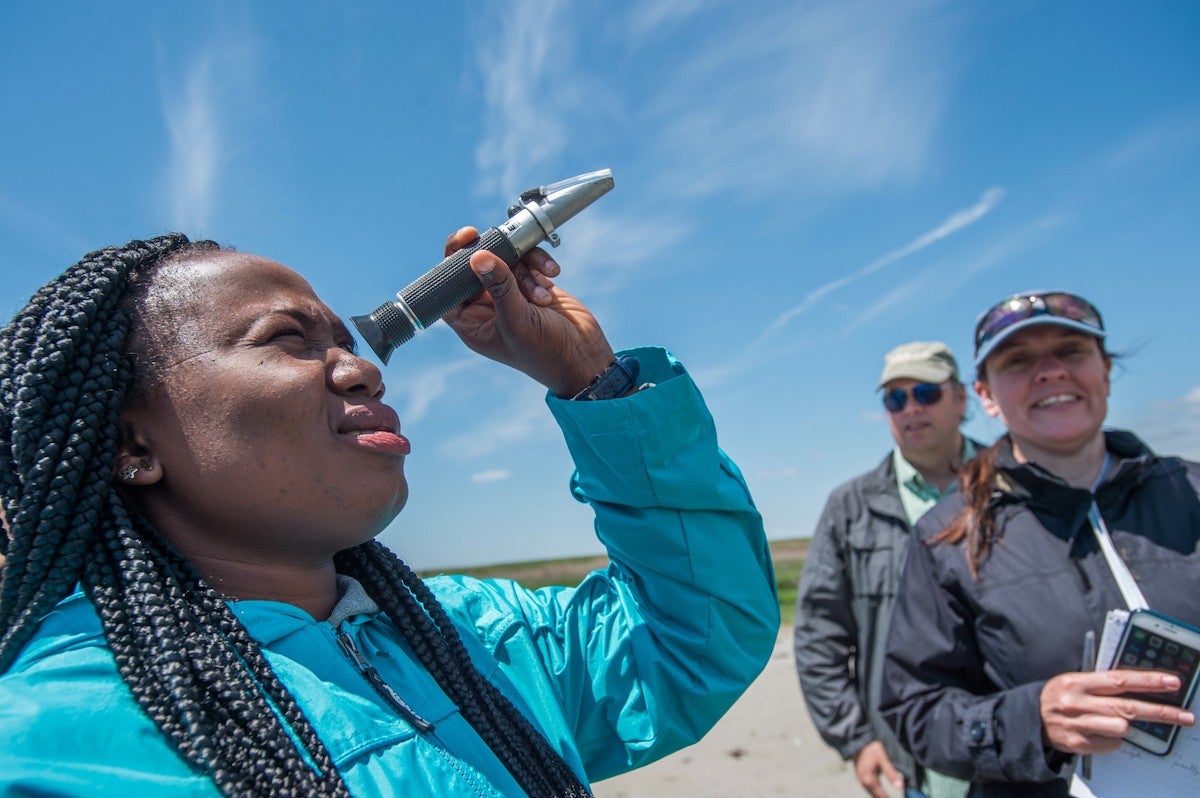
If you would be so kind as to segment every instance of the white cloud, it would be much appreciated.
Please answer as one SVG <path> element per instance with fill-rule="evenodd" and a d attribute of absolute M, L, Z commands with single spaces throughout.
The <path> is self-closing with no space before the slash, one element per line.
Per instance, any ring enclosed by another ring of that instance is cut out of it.
<path fill-rule="evenodd" d="M 482 484 L 496 482 L 506 480 L 512 477 L 512 472 L 505 469 L 492 469 L 472 474 L 470 478 L 472 482 Z"/>
<path fill-rule="evenodd" d="M 435 401 L 446 392 L 451 377 L 466 370 L 481 368 L 486 362 L 476 356 L 472 355 L 436 367 L 412 374 L 406 373 L 402 384 L 395 389 L 406 397 L 407 401 L 401 416 L 406 423 L 413 423 L 420 420 Z"/>
<path fill-rule="evenodd" d="M 955 73 L 955 35 L 961 15 L 937 1 L 897 4 L 863 1 L 764 4 L 748 15 L 741 4 L 713 1 L 647 3 L 596 17 L 555 0 L 534 6 L 493 4 L 479 26 L 489 34 L 481 39 L 475 57 L 485 129 L 476 150 L 482 193 L 511 199 L 531 175 L 565 155 L 571 141 L 617 125 L 635 126 L 641 136 L 638 151 L 653 160 L 639 176 L 641 195 L 672 198 L 670 208 L 655 207 L 651 223 L 589 211 L 565 229 L 565 287 L 586 274 L 588 300 L 622 290 L 641 265 L 697 232 L 686 199 L 722 195 L 734 202 L 780 196 L 795 204 L 911 182 L 925 172 Z M 991 212 L 1004 193 L 993 187 L 974 205 L 853 275 L 820 287 L 764 331 L 760 343 L 830 293 L 961 230 Z M 601 64 L 584 63 L 575 46 L 583 42 L 612 48 Z M 662 63 L 656 56 L 667 39 L 687 35 L 689 45 L 666 41 L 674 55 Z M 632 70 L 619 98 L 609 85 L 628 64 Z M 730 369 L 716 368 L 715 380 Z"/>
<path fill-rule="evenodd" d="M 475 153 L 484 194 L 508 197 L 564 153 L 577 136 L 594 137 L 596 129 L 635 125 L 641 137 L 638 149 L 653 160 L 647 194 L 680 198 L 719 195 L 821 197 L 909 182 L 924 173 L 955 75 L 953 50 L 959 16 L 939 2 L 891 3 L 845 0 L 840 2 L 756 4 L 753 14 L 740 4 L 699 0 L 636 4 L 626 11 L 609 8 L 594 15 L 556 0 L 535 4 L 494 4 L 479 24 L 482 36 L 475 56 L 484 131 Z M 594 66 L 582 63 L 576 47 L 585 41 L 611 54 Z M 687 36 L 687 42 L 665 41 L 674 54 L 666 63 L 656 57 L 666 39 Z"/>
<path fill-rule="evenodd" d="M 808 311 L 835 291 L 878 271 L 922 250 L 968 227 L 983 218 L 995 208 L 1005 194 L 1002 188 L 993 187 L 986 190 L 978 201 L 970 207 L 957 211 L 936 227 L 918 236 L 908 243 L 874 260 L 855 272 L 827 283 L 809 292 L 798 304 L 776 317 L 763 331 L 751 347 L 757 347 L 776 335 L 794 319 Z M 890 301 L 897 301 L 913 289 L 901 286 Z"/>
<path fill-rule="evenodd" d="M 929 294 L 929 286 L 936 283 L 931 275 L 931 270 L 922 270 L 892 288 L 860 311 L 842 330 L 842 334 L 847 334 L 906 305 L 911 306 Z M 941 291 L 945 291 L 944 286 L 939 286 Z"/>
<path fill-rule="evenodd" d="M 520 386 L 511 388 L 506 402 L 502 405 L 497 401 L 489 405 L 487 416 L 473 429 L 444 441 L 439 448 L 446 457 L 459 461 L 470 461 L 485 457 L 510 444 L 517 442 L 527 443 L 531 439 L 542 437 L 548 440 L 559 437 L 559 432 L 544 402 L 545 388 L 522 375 L 514 373 L 512 382 Z"/>
<path fill-rule="evenodd" d="M 624 26 L 629 35 L 638 41 L 648 37 L 659 35 L 687 19 L 695 16 L 705 9 L 720 5 L 720 0 L 650 0 L 629 5 L 628 16 Z"/>
<path fill-rule="evenodd" d="M 1060 215 L 1049 215 L 1034 220 L 1030 223 L 1005 232 L 999 237 L 972 251 L 957 253 L 952 263 L 941 263 L 913 274 L 860 311 L 840 332 L 845 335 L 892 313 L 898 309 L 920 307 L 929 295 L 929 286 L 937 284 L 940 297 L 952 296 L 981 272 L 1009 262 L 1017 255 L 1039 244 L 1048 232 L 1060 227 L 1065 221 Z"/>
<path fill-rule="evenodd" d="M 1110 170 L 1131 167 L 1139 168 L 1148 160 L 1161 157 L 1167 157 L 1188 146 L 1200 135 L 1200 116 L 1195 109 L 1188 109 L 1185 113 L 1152 122 L 1106 156 L 1104 168 Z"/>
<path fill-rule="evenodd" d="M 164 181 L 171 214 L 170 223 L 176 229 L 198 234 L 210 228 L 224 172 L 234 161 L 235 142 L 241 130 L 256 126 L 252 118 L 268 106 L 257 86 L 258 49 L 247 24 L 232 23 L 222 28 L 216 43 L 203 47 L 176 76 L 162 51 L 159 55 L 159 92 L 170 148 Z"/>
<path fill-rule="evenodd" d="M 644 266 L 686 239 L 690 225 L 666 216 L 650 218 L 628 214 L 613 214 L 596 205 L 576 217 L 562 230 L 563 250 L 549 250 L 556 259 L 562 257 L 563 272 L 559 282 L 572 293 L 585 294 L 591 299 L 616 292 Z"/>
<path fill-rule="evenodd" d="M 1182 456 L 1186 458 L 1200 460 L 1200 386 L 1195 386 L 1181 397 L 1151 403 L 1144 411 L 1142 420 L 1133 426 L 1134 431 L 1159 453 Z"/>
<path fill-rule="evenodd" d="M 476 149 L 476 159 L 481 175 L 480 194 L 511 198 L 527 187 L 527 176 L 560 154 L 570 136 L 557 110 L 562 102 L 563 82 L 570 82 L 573 66 L 563 33 L 570 25 L 559 0 L 546 0 L 538 3 L 520 3 L 495 6 L 486 26 L 490 34 L 482 38 L 476 57 L 478 73 L 483 82 L 480 94 L 485 106 L 481 113 L 484 124 L 484 134 Z"/>
<path fill-rule="evenodd" d="M 172 226 L 186 230 L 207 229 L 216 188 L 221 145 L 219 121 L 216 115 L 211 55 L 204 55 L 192 65 L 183 83 L 183 92 L 179 95 L 164 92 L 164 113 L 171 149 L 167 178 L 171 201 Z"/>
<path fill-rule="evenodd" d="M 910 3 L 833 2 L 829 3 L 787 3 L 746 14 L 739 8 L 711 20 L 707 39 L 688 49 L 685 58 L 654 78 L 657 89 L 646 105 L 652 118 L 644 127 L 662 130 L 656 141 L 663 183 L 676 193 L 698 195 L 735 192 L 754 196 L 766 191 L 796 197 L 836 194 L 912 181 L 923 172 L 950 92 L 954 15 L 936 13 L 938 4 Z"/>

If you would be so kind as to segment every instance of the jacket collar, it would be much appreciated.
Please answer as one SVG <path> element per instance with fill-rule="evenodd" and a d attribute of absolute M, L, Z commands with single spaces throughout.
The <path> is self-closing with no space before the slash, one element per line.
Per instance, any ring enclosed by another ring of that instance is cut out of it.
<path fill-rule="evenodd" d="M 1150 466 L 1157 461 L 1157 456 L 1131 432 L 1119 430 L 1105 430 L 1105 446 L 1113 459 L 1110 471 L 1094 495 L 1086 489 L 1070 486 L 1059 477 L 1033 462 L 1018 462 L 1013 455 L 1011 441 L 1007 436 L 998 443 L 996 464 L 997 471 L 991 504 L 995 508 L 1008 504 L 1024 504 L 1032 510 L 1047 529 L 1064 540 L 1070 540 L 1082 526 L 1093 499 L 1103 508 L 1122 504 L 1126 496 L 1147 478 Z"/>
<path fill-rule="evenodd" d="M 292 634 L 308 628 L 328 624 L 336 630 L 348 621 L 352 627 L 360 625 L 379 613 L 379 607 L 366 593 L 360 583 L 349 577 L 339 574 L 337 578 L 341 597 L 327 621 L 318 621 L 306 611 L 293 605 L 282 602 L 252 599 L 230 602 L 231 609 L 250 633 L 253 638 L 263 645 L 269 646 Z"/>
<path fill-rule="evenodd" d="M 861 485 L 865 503 L 872 512 L 897 518 L 908 527 L 907 517 L 899 493 L 893 460 L 894 450 L 888 453 L 877 467 L 863 475 Z M 976 454 L 987 449 L 986 445 L 963 436 L 964 443 L 969 441 Z"/>
<path fill-rule="evenodd" d="M 890 451 L 877 467 L 863 475 L 861 485 L 864 501 L 871 512 L 897 519 L 907 527 L 907 518 L 898 491 L 892 453 Z"/>

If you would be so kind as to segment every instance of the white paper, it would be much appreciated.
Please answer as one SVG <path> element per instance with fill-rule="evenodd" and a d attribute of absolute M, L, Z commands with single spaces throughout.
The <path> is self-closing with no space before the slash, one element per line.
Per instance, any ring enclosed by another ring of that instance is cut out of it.
<path fill-rule="evenodd" d="M 1095 670 L 1100 671 L 1108 670 L 1116 656 L 1118 647 L 1122 638 L 1129 619 L 1130 613 L 1126 610 L 1115 609 L 1108 611 L 1097 651 L 1095 663 Z"/>

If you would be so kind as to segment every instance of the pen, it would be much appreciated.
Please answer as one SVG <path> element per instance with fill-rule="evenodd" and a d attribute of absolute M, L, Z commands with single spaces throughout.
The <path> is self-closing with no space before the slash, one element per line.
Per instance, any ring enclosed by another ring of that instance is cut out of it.
<path fill-rule="evenodd" d="M 1096 645 L 1095 634 L 1093 630 L 1089 629 L 1085 632 L 1081 670 L 1085 672 L 1091 671 L 1095 669 L 1096 661 Z M 1081 775 L 1083 779 L 1087 780 L 1091 778 L 1091 755 L 1085 754 L 1082 759 L 1081 771 Z"/>

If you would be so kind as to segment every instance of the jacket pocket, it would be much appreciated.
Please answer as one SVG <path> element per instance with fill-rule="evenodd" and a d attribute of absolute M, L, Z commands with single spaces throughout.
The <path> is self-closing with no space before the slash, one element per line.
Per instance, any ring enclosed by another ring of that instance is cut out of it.
<path fill-rule="evenodd" d="M 899 554 L 896 541 L 891 536 L 869 528 L 855 528 L 848 537 L 847 566 L 855 599 L 871 600 L 892 599 L 895 595 L 898 582 L 898 564 Z"/>

